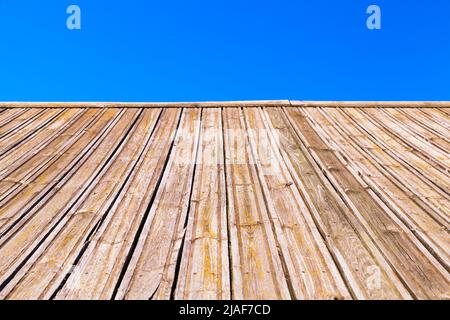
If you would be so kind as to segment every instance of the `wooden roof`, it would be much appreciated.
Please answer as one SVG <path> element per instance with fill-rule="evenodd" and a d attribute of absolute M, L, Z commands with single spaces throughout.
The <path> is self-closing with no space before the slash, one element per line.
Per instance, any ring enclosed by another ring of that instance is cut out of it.
<path fill-rule="evenodd" d="M 270 102 L 171 104 L 64 104 L 0 103 L 0 299 L 450 299 L 450 241 L 449 236 L 450 188 L 450 107 L 446 102 L 388 103 L 360 103 L 274 101 Z"/>

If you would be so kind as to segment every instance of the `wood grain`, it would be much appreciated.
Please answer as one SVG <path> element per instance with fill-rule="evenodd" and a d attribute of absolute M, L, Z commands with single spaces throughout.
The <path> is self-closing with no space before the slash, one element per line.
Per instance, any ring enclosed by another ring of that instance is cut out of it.
<path fill-rule="evenodd" d="M 0 103 L 0 299 L 102 299 L 238 299 L 303 299 L 450 299 L 450 244 L 449 231 L 450 209 L 450 102 L 324 102 L 283 100 L 186 103 Z"/>

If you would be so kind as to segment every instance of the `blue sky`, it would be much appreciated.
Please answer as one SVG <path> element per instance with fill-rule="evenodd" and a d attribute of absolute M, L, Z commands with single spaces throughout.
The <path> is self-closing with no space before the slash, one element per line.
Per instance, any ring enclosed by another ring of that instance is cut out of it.
<path fill-rule="evenodd" d="M 446 0 L 290 0 L 211 0 L 207 1 L 149 0 L 108 1 L 104 0 L 27 0 L 0 0 L 0 101 L 195 101 L 273 99 L 322 100 L 450 100 L 450 1 Z M 71 31 L 66 28 L 66 8 L 73 3 L 81 7 L 82 14 L 82 29 Z M 371 31 L 366 28 L 366 8 L 372 4 L 380 5 L 382 12 L 382 29 Z"/>

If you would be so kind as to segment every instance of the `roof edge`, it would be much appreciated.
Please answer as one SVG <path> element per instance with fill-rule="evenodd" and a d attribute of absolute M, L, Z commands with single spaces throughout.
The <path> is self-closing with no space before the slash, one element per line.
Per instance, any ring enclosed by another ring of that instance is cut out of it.
<path fill-rule="evenodd" d="M 306 107 L 324 107 L 347 108 L 366 108 L 370 107 L 393 108 L 450 108 L 450 101 L 314 101 L 292 100 L 263 100 L 259 101 L 224 101 L 202 102 L 0 102 L 0 108 L 152 108 L 167 107 L 178 108 L 182 107 L 187 108 L 207 108 L 230 107 L 287 107 L 291 106 Z"/>
<path fill-rule="evenodd" d="M 291 100 L 290 103 L 292 106 L 311 107 L 321 107 L 352 108 L 365 108 L 369 107 L 392 108 L 414 108 L 418 107 L 425 108 L 446 108 L 450 107 L 450 101 L 301 101 Z"/>
<path fill-rule="evenodd" d="M 102 108 L 108 107 L 113 108 L 147 108 L 170 107 L 178 108 L 182 107 L 199 108 L 209 107 L 213 108 L 222 107 L 249 107 L 272 106 L 290 106 L 290 100 L 264 100 L 262 101 L 224 101 L 202 102 L 0 102 L 0 107 L 5 108 L 19 108 L 34 107 L 59 108 L 63 107 L 68 108 L 81 108 L 85 107 Z"/>

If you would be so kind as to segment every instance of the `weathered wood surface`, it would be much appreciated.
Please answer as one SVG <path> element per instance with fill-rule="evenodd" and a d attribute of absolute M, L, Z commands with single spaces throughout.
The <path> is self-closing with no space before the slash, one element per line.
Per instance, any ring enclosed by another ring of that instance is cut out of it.
<path fill-rule="evenodd" d="M 198 109 L 190 109 L 183 112 L 180 125 L 175 138 L 175 144 L 171 154 L 159 188 L 151 207 L 130 262 L 119 287 L 116 299 L 167 299 L 171 297 L 173 285 L 177 272 L 177 267 L 180 251 L 184 242 L 186 223 L 191 197 L 194 172 L 196 162 L 202 111 Z"/>
<path fill-rule="evenodd" d="M 0 104 L 0 299 L 450 299 L 450 246 L 449 229 L 450 207 L 450 110 L 445 103 L 349 103 L 286 101 L 256 102 L 129 105 L 125 104 L 22 105 Z"/>
<path fill-rule="evenodd" d="M 224 158 L 224 149 L 222 119 L 222 113 L 220 109 L 209 109 L 203 111 L 198 154 L 192 195 L 190 203 L 190 212 L 187 225 L 186 235 L 179 274 L 179 279 L 176 288 L 175 299 L 231 299 L 230 284 L 230 266 L 228 246 L 229 241 L 228 234 Z"/>

